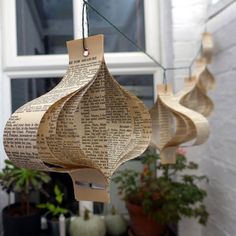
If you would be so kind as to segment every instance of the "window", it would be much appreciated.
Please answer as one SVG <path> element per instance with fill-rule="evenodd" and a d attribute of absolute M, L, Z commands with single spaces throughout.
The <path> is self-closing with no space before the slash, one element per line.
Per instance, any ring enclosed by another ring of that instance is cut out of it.
<path fill-rule="evenodd" d="M 94 6 L 107 18 L 126 34 L 131 39 L 144 49 L 145 47 L 145 40 L 144 17 L 144 0 L 108 0 L 88 0 Z M 89 9 L 90 34 L 96 34 L 103 33 L 105 36 L 105 52 L 124 52 L 137 51 L 137 49 L 126 39 L 118 33 L 104 20 L 93 11 Z"/>
<path fill-rule="evenodd" d="M 61 54 L 66 53 L 65 41 L 72 39 L 74 34 L 73 29 L 73 7 L 72 0 L 56 0 L 52 1 L 42 0 L 17 0 L 16 3 L 17 41 L 17 55 L 31 55 L 54 54 Z"/>
<path fill-rule="evenodd" d="M 26 102 L 46 92 L 58 83 L 60 79 L 64 74 L 68 64 L 68 58 L 65 46 L 65 41 L 75 38 L 81 38 L 81 17 L 83 0 L 1 0 L 0 7 L 3 13 L 0 17 L 2 23 L 3 47 L 3 77 L 0 81 L 0 88 L 2 85 L 4 100 L 1 105 L 3 113 L 3 120 L 6 121 L 14 110 Z M 150 107 L 155 97 L 155 86 L 158 80 L 160 72 L 156 66 L 144 53 L 140 52 L 109 25 L 95 14 L 91 9 L 88 12 L 90 20 L 90 34 L 105 33 L 105 59 L 110 71 L 122 85 L 135 93 Z M 159 4 L 159 0 L 112 0 L 108 1 L 102 0 L 89 0 L 96 8 L 123 31 L 140 46 L 144 48 L 155 58 L 160 61 L 159 40 L 159 13 L 158 15 Z M 4 164 L 1 159 L 0 167 Z M 1 148 L 2 153 L 4 153 L 2 146 Z"/>

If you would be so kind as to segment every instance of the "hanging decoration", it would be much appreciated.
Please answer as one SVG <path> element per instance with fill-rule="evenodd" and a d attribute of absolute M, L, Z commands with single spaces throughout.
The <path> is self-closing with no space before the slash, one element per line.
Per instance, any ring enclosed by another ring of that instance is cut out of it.
<path fill-rule="evenodd" d="M 197 60 L 194 58 L 189 67 L 190 72 L 194 61 L 196 65 L 196 70 L 193 76 L 190 74 L 189 78 L 186 78 L 184 84 L 184 89 L 174 95 L 170 86 L 166 84 L 165 72 L 168 69 L 164 68 L 164 72 L 163 85 L 158 86 L 158 95 L 157 100 L 150 112 L 152 123 L 152 129 L 151 144 L 160 150 L 161 164 L 168 164 L 175 163 L 176 151 L 179 146 L 187 145 L 188 146 L 199 145 L 203 143 L 208 139 L 209 133 L 209 124 L 205 117 L 210 115 L 214 107 L 212 100 L 207 96 L 207 92 L 214 87 L 215 79 L 206 66 L 211 62 L 213 53 L 213 43 L 211 34 L 205 32 L 203 35 L 201 49 L 201 58 Z M 174 70 L 176 68 L 169 68 Z"/>
<path fill-rule="evenodd" d="M 209 135 L 209 127 L 208 122 L 205 117 L 198 113 L 183 106 L 179 103 L 181 98 L 181 93 L 179 96 L 175 96 L 170 85 L 163 84 L 158 86 L 158 97 L 156 102 L 153 107 L 150 111 L 152 122 L 152 129 L 151 144 L 157 148 L 160 152 L 161 164 L 168 164 L 175 163 L 176 159 L 176 151 L 179 146 L 180 145 L 191 141 L 191 144 L 187 144 L 190 146 L 203 144 L 207 139 Z M 192 85 L 190 83 L 189 87 L 190 89 Z"/>
<path fill-rule="evenodd" d="M 61 82 L 52 90 L 46 94 L 24 105 L 13 114 L 7 123 L 4 132 L 4 144 L 7 155 L 17 166 L 47 171 L 64 172 L 69 173 L 73 181 L 75 196 L 77 200 L 85 200 L 109 202 L 109 185 L 110 179 L 116 168 L 124 162 L 140 155 L 144 152 L 150 142 L 151 128 L 150 116 L 148 110 L 139 99 L 122 88 L 110 74 L 104 61 L 103 42 L 103 35 L 97 35 L 85 39 L 69 41 L 67 45 L 69 54 L 69 67 Z"/>
<path fill-rule="evenodd" d="M 187 107 L 200 113 L 207 118 L 211 114 L 214 108 L 214 104 L 210 98 L 206 93 L 210 90 L 214 88 L 215 82 L 214 76 L 212 75 L 207 66 L 211 62 L 213 53 L 213 42 L 212 37 L 210 33 L 205 32 L 203 35 L 201 50 L 201 55 L 200 59 L 196 60 L 195 67 L 196 67 L 194 75 L 189 78 L 185 80 L 185 86 L 189 87 L 188 86 L 188 80 L 194 81 L 193 83 L 194 85 L 191 90 L 188 91 L 183 97 L 180 102 L 183 106 Z"/>

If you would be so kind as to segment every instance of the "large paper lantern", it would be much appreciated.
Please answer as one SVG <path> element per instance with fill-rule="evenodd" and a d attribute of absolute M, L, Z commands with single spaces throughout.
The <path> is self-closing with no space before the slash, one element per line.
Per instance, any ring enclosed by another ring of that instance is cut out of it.
<path fill-rule="evenodd" d="M 151 128 L 150 116 L 148 110 L 139 99 L 122 88 L 113 78 L 109 72 L 104 60 L 103 41 L 103 34 L 84 39 L 88 50 L 84 55 L 83 40 L 74 40 L 67 43 L 69 54 L 69 67 L 61 82 L 52 90 L 46 94 L 26 104 L 18 109 L 7 122 L 4 132 L 4 145 L 7 155 L 17 166 L 47 171 L 66 172 L 72 177 L 76 199 L 109 202 L 109 185 L 110 179 L 116 168 L 124 162 L 136 157 L 144 152 L 150 142 Z"/>

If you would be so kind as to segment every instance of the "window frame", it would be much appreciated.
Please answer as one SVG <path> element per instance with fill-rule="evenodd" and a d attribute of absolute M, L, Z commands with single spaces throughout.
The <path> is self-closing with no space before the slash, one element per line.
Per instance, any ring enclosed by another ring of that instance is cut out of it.
<path fill-rule="evenodd" d="M 2 123 L 0 135 L 2 136 L 3 128 L 6 122 L 12 113 L 11 94 L 11 79 L 30 78 L 55 77 L 63 76 L 68 65 L 68 57 L 66 54 L 60 55 L 44 55 L 22 56 L 17 56 L 17 41 L 16 8 L 16 0 L 2 0 L 0 3 L 0 38 L 2 35 L 2 64 L 0 60 L 0 70 L 2 65 L 2 77 L 0 81 L 1 96 L 0 103 L 2 115 L 1 122 Z M 105 53 L 105 59 L 109 69 L 113 75 L 144 74 L 153 74 L 154 96 L 154 100 L 156 97 L 156 84 L 161 81 L 161 71 L 153 61 L 148 56 L 141 52 L 116 52 L 112 53 Z M 160 51 L 161 38 L 160 33 L 159 0 L 144 0 L 145 41 L 146 47 L 146 51 L 154 57 L 157 61 L 161 61 L 161 49 Z M 73 0 L 74 38 L 81 38 L 82 34 L 81 29 L 81 16 L 83 0 Z M 1 157 L 0 160 L 0 169 L 4 167 L 4 159 L 7 158 L 1 143 L 0 150 Z M 84 202 L 80 204 L 92 209 L 91 203 Z"/>
<path fill-rule="evenodd" d="M 44 55 L 22 56 L 17 56 L 17 41 L 16 8 L 16 0 L 2 0 L 3 28 L 3 68 L 5 72 L 20 71 L 27 71 L 50 70 L 65 69 L 68 62 L 68 57 L 66 54 L 56 55 Z M 144 0 L 144 7 L 145 37 L 146 51 L 152 55 L 156 60 L 160 59 L 159 24 L 159 19 L 158 14 L 159 5 L 157 0 Z M 118 70 L 122 72 L 124 70 L 137 70 L 135 69 L 152 71 L 156 67 L 155 63 L 142 52 L 115 52 L 113 53 L 106 53 L 105 58 L 109 68 Z M 74 38 L 81 38 L 82 34 L 81 29 L 81 17 L 83 0 L 73 0 L 73 10 L 74 32 Z M 157 27 L 153 27 L 153 22 L 156 22 Z"/>

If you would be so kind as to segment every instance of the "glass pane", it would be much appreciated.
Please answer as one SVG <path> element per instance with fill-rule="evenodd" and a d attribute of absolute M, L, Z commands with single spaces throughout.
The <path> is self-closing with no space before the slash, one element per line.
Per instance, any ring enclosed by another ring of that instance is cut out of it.
<path fill-rule="evenodd" d="M 12 110 L 13 112 L 21 106 L 27 102 L 46 93 L 56 86 L 62 78 L 38 78 L 36 79 L 12 79 L 11 82 L 12 105 Z"/>
<path fill-rule="evenodd" d="M 120 76 L 115 76 L 115 77 L 121 86 L 122 85 L 126 90 L 130 91 L 143 101 L 148 108 L 151 108 L 153 104 L 154 97 L 153 88 L 153 76 L 151 75 L 122 75 Z"/>
<path fill-rule="evenodd" d="M 67 53 L 65 41 L 73 39 L 73 7 L 72 0 L 16 0 L 17 29 L 17 39 L 18 55 L 28 55 L 51 54 L 60 54 Z"/>
<path fill-rule="evenodd" d="M 12 103 L 12 110 L 13 112 L 18 108 L 27 102 L 46 93 L 58 84 L 61 78 L 33 78 L 29 79 L 11 79 Z M 126 89 L 132 92 L 137 96 L 150 108 L 153 103 L 153 75 L 120 75 L 115 77 L 120 84 Z"/>
<path fill-rule="evenodd" d="M 144 17 L 144 1 L 142 0 L 104 0 L 89 0 L 89 4 L 90 3 L 101 13 L 122 31 L 137 44 L 145 49 Z M 110 25 L 106 21 L 96 14 L 93 10 L 89 9 L 90 35 L 99 34 L 101 33 L 105 35 L 105 52 L 122 52 L 139 51 L 129 41 L 122 36 Z"/>

